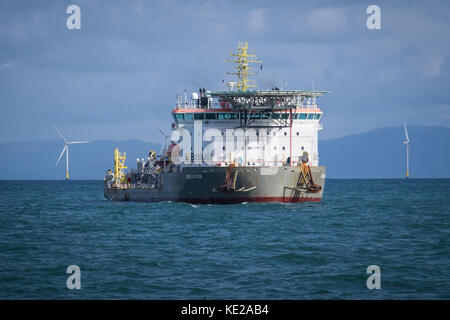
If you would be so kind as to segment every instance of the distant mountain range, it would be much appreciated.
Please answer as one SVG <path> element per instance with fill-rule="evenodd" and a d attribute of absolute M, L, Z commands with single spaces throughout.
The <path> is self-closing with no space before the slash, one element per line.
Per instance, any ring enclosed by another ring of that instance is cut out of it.
<path fill-rule="evenodd" d="M 403 126 L 381 128 L 364 133 L 347 136 L 335 139 L 324 140 L 319 142 L 320 165 L 327 166 L 327 178 L 401 178 L 405 176 L 406 164 L 406 148 L 401 142 L 405 140 Z M 408 132 L 411 143 L 410 148 L 410 178 L 450 178 L 450 128 L 434 126 L 408 126 Z"/>
<path fill-rule="evenodd" d="M 327 166 L 327 178 L 402 178 L 405 174 L 405 146 L 401 144 L 404 139 L 403 126 L 382 128 L 359 134 L 319 141 L 320 164 Z M 4 180 L 25 179 L 64 179 L 65 165 L 65 158 L 61 159 L 61 163 L 56 167 L 55 163 L 64 145 L 61 141 L 36 141 L 34 142 L 18 142 L 0 143 L 0 179 Z M 136 158 L 146 157 L 149 150 L 159 151 L 161 144 L 149 143 L 138 140 L 116 141 L 107 140 L 92 142 L 88 144 L 70 146 L 70 179 L 103 179 L 105 170 L 113 168 L 113 152 L 116 147 L 121 151 L 127 152 L 127 164 L 131 169 L 136 167 Z M 410 174 L 412 178 L 450 178 L 450 128 L 433 126 L 408 126 L 411 143 Z"/>

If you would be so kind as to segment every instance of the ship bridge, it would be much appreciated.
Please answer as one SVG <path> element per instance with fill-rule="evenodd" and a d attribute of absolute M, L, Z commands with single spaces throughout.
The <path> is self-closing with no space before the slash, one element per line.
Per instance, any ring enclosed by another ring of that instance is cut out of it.
<path fill-rule="evenodd" d="M 265 119 L 270 119 L 275 121 L 277 127 L 287 127 L 291 125 L 290 121 L 298 109 L 306 109 L 316 105 L 316 98 L 330 92 L 328 91 L 306 90 L 268 90 L 266 91 L 256 90 L 250 91 L 212 91 L 207 93 L 207 97 L 218 100 L 221 106 L 227 106 L 239 114 L 240 123 L 240 127 L 263 127 L 260 123 L 254 120 Z M 273 115 L 274 113 L 278 114 L 281 112 L 285 116 L 278 117 Z"/>

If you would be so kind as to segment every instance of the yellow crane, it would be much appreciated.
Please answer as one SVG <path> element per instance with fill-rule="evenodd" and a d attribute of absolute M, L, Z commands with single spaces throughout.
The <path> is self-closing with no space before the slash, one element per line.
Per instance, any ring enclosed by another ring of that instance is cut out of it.
<path fill-rule="evenodd" d="M 117 185 L 121 185 L 124 184 L 125 180 L 125 175 L 123 170 L 128 168 L 125 165 L 126 157 L 126 153 L 124 152 L 119 152 L 118 148 L 117 147 L 114 151 L 114 178 Z"/>

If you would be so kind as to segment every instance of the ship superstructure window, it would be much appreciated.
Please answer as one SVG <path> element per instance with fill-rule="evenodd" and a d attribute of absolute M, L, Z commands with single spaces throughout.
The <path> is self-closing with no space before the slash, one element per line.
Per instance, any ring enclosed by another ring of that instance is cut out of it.
<path fill-rule="evenodd" d="M 322 114 L 316 114 L 315 117 L 316 120 L 320 119 L 321 115 Z"/>
<path fill-rule="evenodd" d="M 276 113 L 272 113 L 271 118 L 274 119 L 279 119 L 280 118 L 280 114 Z"/>
<path fill-rule="evenodd" d="M 211 112 L 211 113 L 207 112 L 209 113 L 183 113 L 173 114 L 174 119 L 177 120 L 205 120 L 203 119 L 210 120 L 234 120 L 239 119 L 239 114 L 237 113 L 215 113 Z"/>
<path fill-rule="evenodd" d="M 304 120 L 302 119 L 307 119 L 307 114 L 305 113 L 300 113 L 299 115 L 299 119 Z"/>
<path fill-rule="evenodd" d="M 282 119 L 289 119 L 289 113 L 283 113 L 281 116 Z"/>
<path fill-rule="evenodd" d="M 298 119 L 299 115 L 300 114 L 295 114 L 294 117 L 294 119 Z"/>
<path fill-rule="evenodd" d="M 217 119 L 220 120 L 226 120 L 228 118 L 228 114 L 224 113 L 218 113 L 217 115 Z"/>
<path fill-rule="evenodd" d="M 309 114 L 308 115 L 308 119 L 314 119 L 315 114 L 311 113 Z"/>

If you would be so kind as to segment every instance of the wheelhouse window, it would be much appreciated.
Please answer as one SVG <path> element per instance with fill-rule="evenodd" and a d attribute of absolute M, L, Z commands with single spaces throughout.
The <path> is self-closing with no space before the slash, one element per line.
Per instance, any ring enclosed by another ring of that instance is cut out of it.
<path fill-rule="evenodd" d="M 187 113 L 185 114 L 184 115 L 184 119 L 187 120 L 193 120 L 193 114 L 191 113 Z"/>
<path fill-rule="evenodd" d="M 205 119 L 210 120 L 215 120 L 216 118 L 216 114 L 214 113 L 205 113 Z"/>
<path fill-rule="evenodd" d="M 306 119 L 307 119 L 307 114 L 305 113 L 300 113 L 299 115 L 299 119 L 303 120 Z"/>
<path fill-rule="evenodd" d="M 281 116 L 282 119 L 289 119 L 289 113 L 283 113 Z"/>
<path fill-rule="evenodd" d="M 280 118 L 280 114 L 278 113 L 272 113 L 271 118 L 274 119 L 279 119 Z"/>
<path fill-rule="evenodd" d="M 311 113 L 308 114 L 308 119 L 314 119 L 315 114 Z"/>
<path fill-rule="evenodd" d="M 194 120 L 203 120 L 204 118 L 204 113 L 194 113 Z"/>
<path fill-rule="evenodd" d="M 321 115 L 322 114 L 316 114 L 315 117 L 316 120 L 320 119 Z"/>
<path fill-rule="evenodd" d="M 233 120 L 238 119 L 238 115 L 235 113 L 229 113 L 228 115 L 228 119 L 229 119 Z"/>
<path fill-rule="evenodd" d="M 184 120 L 184 115 L 185 114 L 179 113 L 175 115 L 176 117 L 176 119 L 180 120 Z"/>
<path fill-rule="evenodd" d="M 217 119 L 220 120 L 226 120 L 227 118 L 227 114 L 225 113 L 217 113 Z"/>

